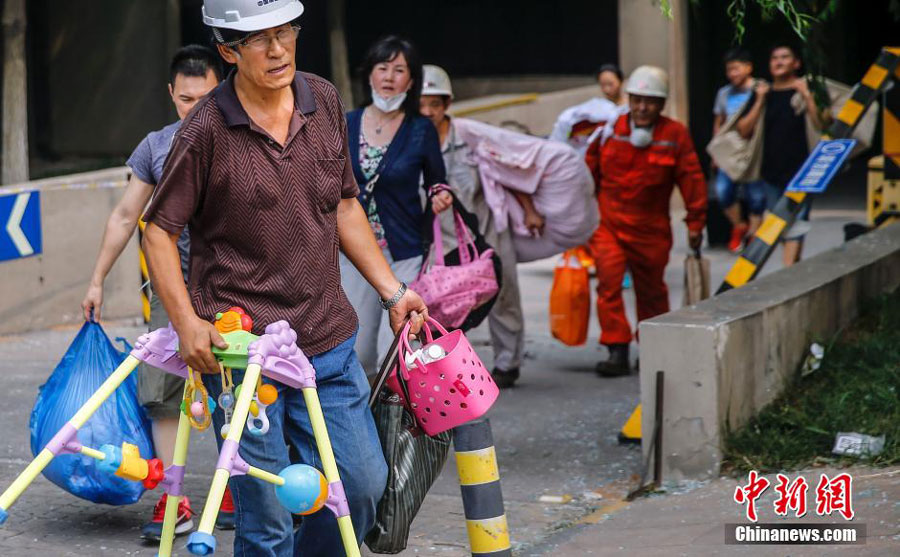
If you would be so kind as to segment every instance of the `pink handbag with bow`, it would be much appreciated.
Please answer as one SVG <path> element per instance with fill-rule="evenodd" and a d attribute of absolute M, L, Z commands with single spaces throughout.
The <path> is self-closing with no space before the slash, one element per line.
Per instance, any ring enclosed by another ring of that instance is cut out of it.
<path fill-rule="evenodd" d="M 419 275 L 410 287 L 422 296 L 427 306 L 430 315 L 451 329 L 460 327 L 472 311 L 490 301 L 498 294 L 499 286 L 493 261 L 493 250 L 489 249 L 479 253 L 471 234 L 461 215 L 454 208 L 454 220 L 460 259 L 460 265 L 445 266 L 443 247 L 443 240 L 440 221 L 437 217 L 433 219 L 434 238 Z"/>

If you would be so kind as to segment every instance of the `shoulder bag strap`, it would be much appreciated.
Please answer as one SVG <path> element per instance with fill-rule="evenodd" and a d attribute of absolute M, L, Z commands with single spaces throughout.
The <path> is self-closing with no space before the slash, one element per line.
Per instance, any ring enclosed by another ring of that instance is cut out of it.
<path fill-rule="evenodd" d="M 396 335 L 392 344 L 386 355 L 384 360 L 372 386 L 369 401 L 369 408 L 373 407 L 378 400 L 379 395 L 382 390 L 387 379 L 393 369 L 397 367 L 399 352 L 400 339 L 403 332 L 402 328 L 400 332 Z M 398 372 L 398 380 L 400 375 Z"/>

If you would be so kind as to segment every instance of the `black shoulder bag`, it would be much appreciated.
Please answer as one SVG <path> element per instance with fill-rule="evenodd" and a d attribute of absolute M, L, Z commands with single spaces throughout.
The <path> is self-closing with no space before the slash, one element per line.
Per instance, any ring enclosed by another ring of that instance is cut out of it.
<path fill-rule="evenodd" d="M 424 434 L 418 427 L 414 418 L 401 402 L 399 396 L 382 388 L 388 376 L 397 366 L 399 353 L 400 334 L 395 339 L 382 365 L 373 385 L 369 402 L 388 467 L 387 487 L 377 506 L 375 524 L 365 537 L 365 543 L 373 553 L 394 554 L 406 549 L 411 524 L 422 504 L 428 491 L 441 472 L 447 459 L 452 438 L 451 432 L 445 432 L 433 437 Z M 406 383 L 398 372 L 399 382 L 408 400 L 408 391 Z"/>

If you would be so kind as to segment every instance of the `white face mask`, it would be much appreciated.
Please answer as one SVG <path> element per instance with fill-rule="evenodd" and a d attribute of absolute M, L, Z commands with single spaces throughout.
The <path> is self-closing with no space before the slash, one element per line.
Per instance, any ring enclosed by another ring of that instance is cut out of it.
<path fill-rule="evenodd" d="M 403 104 L 407 96 L 406 92 L 401 93 L 388 98 L 381 97 L 373 91 L 373 96 L 372 94 L 373 103 L 377 108 L 383 112 L 392 112 L 399 109 Z"/>
<path fill-rule="evenodd" d="M 383 112 L 392 112 L 399 109 L 403 104 L 407 97 L 407 93 L 406 91 L 387 98 L 381 97 L 370 83 L 373 105 Z"/>
<path fill-rule="evenodd" d="M 653 128 L 641 127 L 633 127 L 629 137 L 630 142 L 634 147 L 642 149 L 648 147 L 652 142 L 652 134 Z"/>

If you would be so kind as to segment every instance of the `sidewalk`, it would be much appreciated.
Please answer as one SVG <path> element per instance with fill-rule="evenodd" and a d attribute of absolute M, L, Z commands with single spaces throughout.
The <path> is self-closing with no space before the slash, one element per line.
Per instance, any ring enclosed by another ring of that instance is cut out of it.
<path fill-rule="evenodd" d="M 526 353 L 521 378 L 514 389 L 504 390 L 490 414 L 513 546 L 517 555 L 592 555 L 588 550 L 630 547 L 630 554 L 643 555 L 645 551 L 624 533 L 635 525 L 645 524 L 651 529 L 637 533 L 651 543 L 652 528 L 663 527 L 666 510 L 704 495 L 695 506 L 720 498 L 720 514 L 704 507 L 692 510 L 701 520 L 679 515 L 668 516 L 670 527 L 686 520 L 699 540 L 716 525 L 715 542 L 722 540 L 721 524 L 740 520 L 740 509 L 730 501 L 735 480 L 721 488 L 723 493 L 705 495 L 711 485 L 689 494 L 650 498 L 625 505 L 620 503 L 641 465 L 639 447 L 618 445 L 616 435 L 639 399 L 638 375 L 608 379 L 597 378 L 592 369 L 606 351 L 595 343 L 600 331 L 594 314 L 587 344 L 569 348 L 550 337 L 547 310 L 555 258 L 518 267 L 526 322 Z M 67 556 L 156 556 L 156 547 L 140 543 L 139 527 L 148 520 L 159 494 L 150 491 L 135 505 L 121 507 L 97 506 L 69 495 L 40 476 L 11 510 L 8 522 L 0 528 L 0 555 Z M 39 385 L 43 384 L 79 328 L 74 326 L 0 337 L 0 428 L 4 433 L 0 447 L 0 489 L 5 489 L 30 460 L 28 419 Z M 408 549 L 399 555 L 463 557 L 470 555 L 453 453 L 412 526 Z M 211 433 L 192 435 L 185 486 L 195 511 L 201 511 L 217 455 Z M 815 210 L 806 255 L 822 252 L 843 242 L 842 224 L 863 218 L 859 211 Z M 679 215 L 673 214 L 675 245 L 666 274 L 673 309 L 681 306 L 685 231 Z M 721 250 L 709 250 L 713 287 L 717 286 L 736 258 Z M 146 329 L 134 321 L 103 324 L 110 337 L 122 336 L 132 341 Z M 492 357 L 487 327 L 480 327 L 468 335 L 487 366 L 491 367 Z M 232 532 L 216 532 L 221 555 L 231 555 Z M 541 503 L 541 495 L 572 495 L 574 500 L 565 504 Z M 763 272 L 773 272 L 780 267 L 780 252 L 776 252 Z M 896 527 L 898 507 L 884 504 L 880 510 L 891 513 Z M 625 296 L 630 317 L 634 315 L 633 291 Z M 667 549 L 660 545 L 657 554 L 687 552 L 686 548 Z M 183 537 L 176 540 L 176 554 L 185 556 Z M 895 482 L 890 501 L 899 500 Z M 874 521 L 866 518 L 872 536 Z M 601 521 L 605 513 L 613 514 L 609 521 Z"/>
<path fill-rule="evenodd" d="M 595 556 L 618 555 L 665 556 L 679 555 L 694 556 L 737 555 L 805 557 L 831 555 L 895 556 L 900 554 L 900 467 L 882 469 L 866 467 L 857 467 L 843 471 L 853 475 L 853 507 L 856 514 L 851 523 L 836 513 L 828 518 L 815 515 L 815 486 L 821 472 L 833 476 L 834 469 L 814 469 L 785 474 L 792 479 L 802 474 L 811 485 L 808 494 L 808 514 L 801 519 L 784 519 L 775 515 L 773 511 L 775 476 L 766 476 L 773 484 L 756 503 L 760 523 L 795 524 L 865 524 L 867 531 L 864 545 L 831 546 L 827 545 L 724 545 L 725 523 L 749 524 L 744 515 L 744 508 L 731 500 L 737 485 L 746 483 L 746 475 L 738 479 L 720 478 L 686 493 L 660 496 L 656 495 L 629 503 L 608 505 L 581 519 L 577 525 L 552 537 L 546 542 L 522 552 L 519 556 Z"/>

